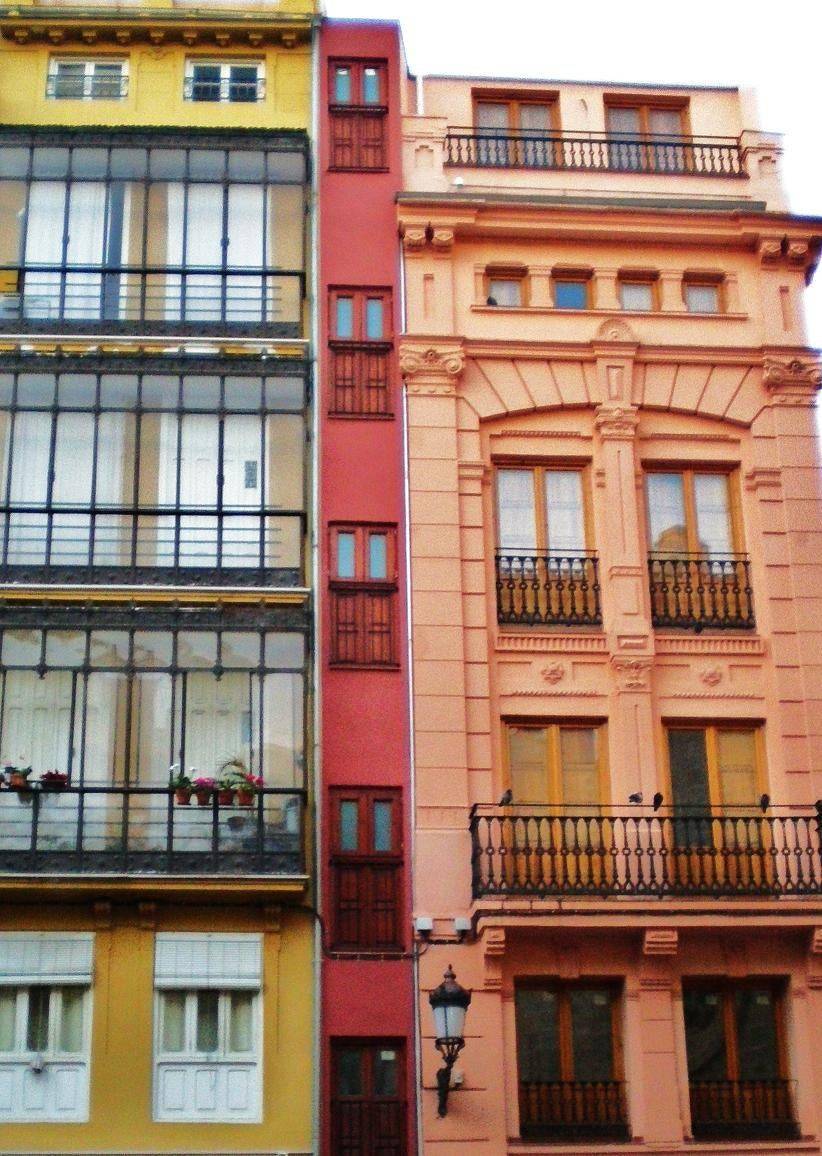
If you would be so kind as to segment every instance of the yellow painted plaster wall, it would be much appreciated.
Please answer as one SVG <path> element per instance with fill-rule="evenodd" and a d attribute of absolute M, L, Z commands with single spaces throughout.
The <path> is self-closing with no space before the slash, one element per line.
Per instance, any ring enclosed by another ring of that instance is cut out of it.
<path fill-rule="evenodd" d="M 310 1151 L 312 1127 L 312 920 L 306 912 L 283 910 L 278 920 L 264 919 L 260 908 L 214 909 L 181 904 L 151 911 L 128 905 L 100 914 L 85 905 L 35 909 L 5 907 L 0 917 L 0 933 L 5 930 L 95 931 L 89 1121 L 75 1124 L 7 1124 L 0 1131 L 0 1153 L 67 1152 L 237 1153 L 279 1150 L 301 1153 Z M 264 932 L 263 965 L 263 1118 L 261 1124 L 155 1123 L 152 1119 L 153 1024 L 154 1008 L 153 966 L 156 931 Z"/>

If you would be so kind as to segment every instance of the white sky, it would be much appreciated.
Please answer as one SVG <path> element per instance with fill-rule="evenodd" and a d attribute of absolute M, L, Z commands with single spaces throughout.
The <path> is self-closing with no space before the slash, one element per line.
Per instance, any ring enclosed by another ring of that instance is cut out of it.
<path fill-rule="evenodd" d="M 748 127 L 784 133 L 783 179 L 794 213 L 822 216 L 822 100 L 819 93 L 822 68 L 822 0 L 611 0 L 425 0 L 324 0 L 328 17 L 400 19 L 410 67 L 415 74 L 444 73 L 653 83 L 716 84 L 756 88 L 759 97 L 760 123 Z M 822 347 L 822 264 L 805 299 L 810 343 Z"/>

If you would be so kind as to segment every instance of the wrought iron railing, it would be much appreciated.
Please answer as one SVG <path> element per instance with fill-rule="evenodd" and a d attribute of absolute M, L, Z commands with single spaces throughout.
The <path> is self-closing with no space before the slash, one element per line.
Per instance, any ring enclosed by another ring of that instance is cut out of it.
<path fill-rule="evenodd" d="M 0 327 L 11 322 L 23 322 L 39 328 L 58 322 L 77 324 L 104 321 L 122 324 L 145 322 L 158 326 L 198 327 L 218 324 L 265 328 L 273 336 L 300 337 L 304 273 L 271 269 L 199 267 L 177 265 L 142 267 L 123 265 L 38 264 L 22 266 L 0 265 Z"/>
<path fill-rule="evenodd" d="M 577 1081 L 563 1080 L 546 1082 L 520 1081 L 519 1088 L 520 1135 L 525 1139 L 602 1140 L 626 1140 L 630 1139 L 624 1083 L 616 1081 Z"/>
<path fill-rule="evenodd" d="M 378 1153 L 382 1156 L 407 1156 L 407 1103 L 402 1100 L 354 1098 L 349 1099 L 333 1097 L 331 1101 L 331 1119 L 332 1151 L 339 1156 Z"/>
<path fill-rule="evenodd" d="M 739 140 L 732 137 L 700 137 L 681 135 L 610 133 L 573 133 L 546 131 L 520 131 L 454 127 L 448 131 L 445 144 L 445 165 L 472 167 L 579 170 L 721 177 L 745 177 Z"/>
<path fill-rule="evenodd" d="M 389 378 L 389 360 L 392 344 L 385 342 L 361 342 L 335 341 L 330 343 L 331 364 L 330 369 L 330 400 L 329 411 L 333 416 L 348 415 L 362 417 L 391 417 L 393 409 Z"/>
<path fill-rule="evenodd" d="M 50 789 L 36 785 L 31 790 L 0 789 L 0 875 L 103 875 L 144 874 L 295 875 L 304 872 L 303 835 L 306 792 L 293 789 L 261 788 L 246 806 L 221 802 L 215 792 L 202 807 L 193 796 L 187 806 L 176 803 L 174 794 L 165 787 L 91 786 Z"/>
<path fill-rule="evenodd" d="M 498 622 L 506 624 L 590 626 L 602 623 L 598 561 L 596 555 L 537 555 L 497 549 L 495 561 Z"/>
<path fill-rule="evenodd" d="M 674 555 L 666 553 L 650 553 L 648 561 L 653 626 L 683 627 L 700 631 L 704 629 L 755 629 L 755 622 L 749 558 L 743 554 L 707 555 L 702 553 Z"/>
<path fill-rule="evenodd" d="M 398 660 L 398 648 L 396 614 L 397 589 L 393 583 L 379 582 L 354 582 L 341 580 L 332 582 L 330 594 L 331 630 L 330 644 L 332 664 L 339 666 L 375 666 L 394 667 Z"/>
<path fill-rule="evenodd" d="M 300 511 L 271 509 L 205 509 L 201 507 L 52 505 L 38 506 L 0 503 L 0 582 L 19 583 L 73 582 L 204 585 L 297 585 L 302 581 L 305 514 Z"/>
<path fill-rule="evenodd" d="M 186 77 L 184 83 L 184 96 L 186 100 L 208 102 L 252 103 L 263 99 L 265 95 L 265 82 L 263 78 L 242 81 L 229 79 L 204 80 L 193 77 Z"/>
<path fill-rule="evenodd" d="M 764 1080 L 691 1081 L 689 1085 L 692 1128 L 694 1139 L 717 1140 L 762 1140 L 799 1139 L 799 1129 L 794 1113 L 792 1081 L 784 1079 Z"/>
<path fill-rule="evenodd" d="M 46 96 L 55 99 L 76 99 L 107 100 L 124 98 L 128 91 L 128 76 L 122 74 L 82 76 L 57 74 L 47 77 Z"/>
<path fill-rule="evenodd" d="M 640 809 L 622 811 L 597 807 L 569 809 L 537 805 L 502 806 L 474 805 L 470 818 L 473 894 L 475 898 L 587 896 L 665 897 L 673 895 L 700 897 L 787 897 L 822 893 L 821 811 L 804 810 L 785 814 L 764 814 L 754 808 L 648 814 Z"/>

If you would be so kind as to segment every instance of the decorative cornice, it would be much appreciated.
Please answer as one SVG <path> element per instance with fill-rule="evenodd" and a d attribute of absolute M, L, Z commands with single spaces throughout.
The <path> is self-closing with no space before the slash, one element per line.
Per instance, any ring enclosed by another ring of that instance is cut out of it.
<path fill-rule="evenodd" d="M 252 48 L 274 45 L 290 48 L 309 41 L 312 16 L 285 13 L 245 12 L 221 12 L 207 13 L 202 10 L 149 9 L 145 6 L 133 9 L 93 4 L 87 8 L 74 11 L 66 7 L 33 9 L 29 7 L 6 12 L 0 19 L 0 37 L 21 45 L 41 43 L 56 45 L 75 43 L 88 46 L 112 44 L 123 47 L 139 42 L 156 46 L 182 44 L 187 47 Z"/>
<path fill-rule="evenodd" d="M 799 358 L 783 361 L 767 358 L 764 363 L 763 374 L 763 382 L 775 404 L 790 406 L 813 406 L 816 392 L 822 385 L 822 366 L 816 361 L 804 361 Z"/>

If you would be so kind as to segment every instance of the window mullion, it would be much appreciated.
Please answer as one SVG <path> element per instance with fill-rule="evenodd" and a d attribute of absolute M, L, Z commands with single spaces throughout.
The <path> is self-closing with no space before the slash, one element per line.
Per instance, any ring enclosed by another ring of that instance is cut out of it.
<path fill-rule="evenodd" d="M 562 1081 L 573 1081 L 574 1077 L 572 1038 L 572 1024 L 570 994 L 566 988 L 557 992 L 560 1075 Z"/>
<path fill-rule="evenodd" d="M 722 998 L 725 1033 L 726 1075 L 729 1080 L 736 1081 L 740 1080 L 739 1054 L 736 1030 L 736 1022 L 734 1002 L 734 992 L 731 988 L 723 991 Z"/>

